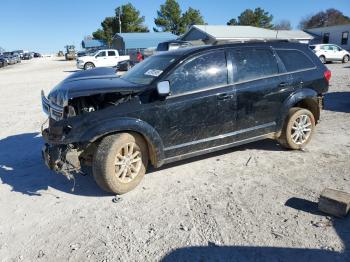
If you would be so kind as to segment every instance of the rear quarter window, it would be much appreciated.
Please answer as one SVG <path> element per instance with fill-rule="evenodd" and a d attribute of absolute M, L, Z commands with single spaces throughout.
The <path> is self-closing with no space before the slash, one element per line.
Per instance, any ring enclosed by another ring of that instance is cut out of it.
<path fill-rule="evenodd" d="M 282 61 L 288 73 L 289 72 L 304 70 L 315 68 L 315 64 L 312 61 L 307 55 L 302 52 L 298 50 L 288 49 L 277 49 L 276 52 Z"/>

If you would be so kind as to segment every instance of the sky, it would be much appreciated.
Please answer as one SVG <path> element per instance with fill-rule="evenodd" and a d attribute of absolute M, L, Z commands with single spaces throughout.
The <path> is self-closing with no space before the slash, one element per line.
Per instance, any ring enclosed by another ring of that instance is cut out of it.
<path fill-rule="evenodd" d="M 160 6 L 166 0 L 132 0 L 126 1 L 108 0 L 0 0 L 0 46 L 8 51 L 20 49 L 45 53 L 54 53 L 64 49 L 65 44 L 73 44 L 81 50 L 80 44 L 83 38 L 99 28 L 101 23 L 105 17 L 114 15 L 114 9 L 118 6 L 130 2 L 145 16 L 145 23 L 151 31 L 154 26 L 154 19 Z M 350 16 L 350 0 L 294 0 L 290 1 L 282 0 L 217 0 L 213 1 L 207 0 L 178 0 L 183 12 L 190 6 L 200 10 L 206 22 L 212 25 L 223 25 L 232 18 L 236 17 L 247 8 L 261 7 L 274 16 L 273 23 L 285 19 L 289 20 L 296 29 L 302 18 L 328 8 L 335 8 Z"/>

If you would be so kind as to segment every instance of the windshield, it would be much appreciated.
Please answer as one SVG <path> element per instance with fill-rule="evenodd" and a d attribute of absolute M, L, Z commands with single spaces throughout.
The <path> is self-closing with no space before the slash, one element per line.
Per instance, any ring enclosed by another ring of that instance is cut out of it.
<path fill-rule="evenodd" d="M 164 70 L 169 66 L 176 60 L 177 56 L 171 55 L 162 55 L 158 56 L 152 56 L 146 59 L 142 62 L 138 64 L 125 74 L 121 78 L 127 81 L 138 84 L 142 84 L 146 85 L 149 84 L 156 78 L 163 73 Z"/>

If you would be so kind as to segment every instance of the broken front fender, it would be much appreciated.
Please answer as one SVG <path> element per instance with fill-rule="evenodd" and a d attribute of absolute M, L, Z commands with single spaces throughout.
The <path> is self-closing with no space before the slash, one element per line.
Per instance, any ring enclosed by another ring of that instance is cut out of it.
<path fill-rule="evenodd" d="M 118 132 L 133 132 L 138 133 L 144 137 L 149 147 L 151 161 L 156 167 L 162 165 L 164 160 L 164 145 L 157 131 L 147 123 L 138 119 L 122 117 L 113 117 L 113 113 L 110 113 L 111 117 L 107 117 L 109 110 L 102 110 L 84 116 L 80 116 L 58 121 L 51 121 L 49 128 L 43 130 L 42 135 L 47 144 L 54 145 L 85 144 L 92 143 L 107 135 Z"/>

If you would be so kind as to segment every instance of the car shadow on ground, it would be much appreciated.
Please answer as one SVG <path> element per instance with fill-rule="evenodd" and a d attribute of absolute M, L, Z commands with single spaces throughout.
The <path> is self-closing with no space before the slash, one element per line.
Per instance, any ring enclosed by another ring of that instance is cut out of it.
<path fill-rule="evenodd" d="M 194 246 L 176 249 L 165 256 L 161 261 L 165 262 L 182 261 L 255 261 L 253 262 L 260 261 L 268 262 L 272 261 L 295 262 L 295 261 L 302 262 L 323 262 L 350 261 L 349 242 L 350 244 L 350 218 L 348 217 L 345 219 L 332 219 L 331 223 L 343 243 L 344 248 L 343 252 L 336 252 L 323 249 L 293 248 L 274 247 L 242 246 L 219 246 L 214 243 L 208 243 L 208 246 Z M 285 203 L 286 208 L 292 208 L 303 212 L 307 212 L 319 216 L 324 216 L 317 208 L 317 203 L 298 198 L 291 198 Z"/>
<path fill-rule="evenodd" d="M 78 70 L 65 70 L 62 72 L 67 73 L 73 73 L 81 71 L 82 70 L 76 69 Z"/>
<path fill-rule="evenodd" d="M 45 165 L 41 156 L 41 149 L 44 143 L 42 137 L 37 133 L 27 133 L 8 137 L 4 139 L 0 140 L 0 180 L 2 184 L 6 184 L 10 186 L 12 191 L 31 196 L 40 196 L 42 191 L 46 191 L 50 187 L 67 193 L 86 196 L 110 196 L 110 194 L 106 193 L 99 188 L 94 181 L 93 177 L 89 176 L 75 175 L 75 183 L 74 192 L 71 191 L 74 185 L 74 180 L 69 180 L 64 176 L 50 171 Z"/>
<path fill-rule="evenodd" d="M 70 181 L 64 176 L 49 170 L 45 165 L 42 159 L 41 153 L 41 149 L 44 143 L 42 137 L 37 133 L 27 133 L 13 136 L 0 140 L 0 177 L 2 184 L 6 184 L 10 186 L 12 191 L 21 193 L 32 196 L 38 196 L 42 190 L 47 190 L 51 187 L 64 192 L 78 195 L 91 196 L 109 196 L 112 194 L 106 193 L 99 188 L 91 175 L 91 172 L 87 171 L 90 175 L 85 176 L 79 175 L 75 175 L 75 183 L 74 192 L 71 191 L 74 185 L 74 181 Z M 277 145 L 276 141 L 270 140 L 261 141 L 204 155 L 177 162 L 173 164 L 169 164 L 159 169 L 149 168 L 147 174 L 164 169 L 200 160 L 211 157 L 215 157 L 235 151 L 240 150 L 252 149 L 276 151 L 286 150 Z"/>
<path fill-rule="evenodd" d="M 324 106 L 325 110 L 333 111 L 335 112 L 339 112 L 350 113 L 350 92 L 333 92 L 325 94 Z"/>
<path fill-rule="evenodd" d="M 74 60 L 66 60 L 63 56 L 63 59 L 57 59 L 53 61 L 62 62 L 69 62 Z"/>

